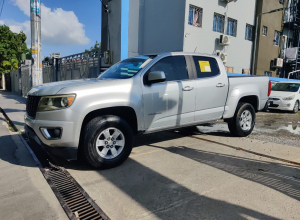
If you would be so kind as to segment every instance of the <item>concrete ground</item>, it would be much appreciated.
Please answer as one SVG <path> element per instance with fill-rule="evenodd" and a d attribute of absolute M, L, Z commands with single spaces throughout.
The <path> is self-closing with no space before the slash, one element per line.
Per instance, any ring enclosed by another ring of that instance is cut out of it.
<path fill-rule="evenodd" d="M 39 169 L 32 157 L 23 143 L 20 139 L 17 133 L 13 133 L 9 132 L 7 125 L 2 114 L 0 112 L 0 193 L 0 220 L 9 220 L 30 219 L 34 220 L 47 219 L 68 219 L 65 213 Z M 5 104 L 10 103 L 10 115 L 17 121 L 19 116 L 14 113 L 18 112 L 23 112 L 18 108 L 18 104 L 16 100 L 5 100 Z M 0 91 L 0 108 L 4 103 L 2 94 Z"/>
<path fill-rule="evenodd" d="M 248 138 L 235 138 L 230 135 L 224 124 L 219 123 L 215 125 L 200 126 L 196 129 L 183 129 L 176 131 L 153 134 L 136 138 L 134 149 L 128 160 L 117 168 L 106 170 L 94 170 L 85 164 L 63 161 L 65 167 L 91 197 L 112 220 L 127 219 L 300 219 L 300 167 L 269 158 L 268 156 L 279 157 L 283 159 L 300 162 L 300 147 L 280 144 L 267 138 L 260 140 L 252 136 Z M 266 157 L 260 156 L 231 148 L 232 147 L 239 147 L 266 155 Z M 259 113 L 257 119 L 258 129 L 260 124 L 267 117 L 272 116 L 261 115 L 269 113 Z M 283 132 L 273 133 L 273 136 L 285 136 Z M 56 206 L 52 199 L 46 203 L 40 203 Z M 298 141 L 298 134 L 293 134 Z M 280 120 L 275 118 L 273 124 Z M 33 190 L 36 186 L 32 182 Z M 35 173 L 37 177 L 42 174 Z M 286 118 L 283 122 L 289 122 Z M 25 166 L 27 170 L 31 166 Z M 0 206 L 0 210 L 4 209 Z"/>
<path fill-rule="evenodd" d="M 166 132 L 149 135 L 138 138 L 130 158 L 122 165 L 113 169 L 100 171 L 92 170 L 88 166 L 76 163 L 64 163 L 68 170 L 79 183 L 112 220 L 116 219 L 300 219 L 300 167 L 267 158 L 232 149 L 228 146 L 242 147 L 246 149 L 272 156 L 300 162 L 300 149 L 292 146 L 286 146 L 245 138 L 234 138 L 227 135 L 220 136 L 200 134 L 197 130 L 183 129 L 176 132 Z"/>
<path fill-rule="evenodd" d="M 8 116 L 13 122 L 19 130 L 25 130 L 23 129 L 24 121 L 24 116 L 26 109 L 26 98 L 24 98 L 18 94 L 16 93 L 8 92 L 4 90 L 0 90 L 0 106 L 5 112 Z"/>

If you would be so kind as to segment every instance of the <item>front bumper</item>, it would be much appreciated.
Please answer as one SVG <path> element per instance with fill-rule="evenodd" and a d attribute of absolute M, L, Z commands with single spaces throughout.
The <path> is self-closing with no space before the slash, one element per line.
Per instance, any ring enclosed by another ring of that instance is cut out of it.
<path fill-rule="evenodd" d="M 276 109 L 281 110 L 292 111 L 294 107 L 295 101 L 296 100 L 291 100 L 287 101 L 277 98 L 279 99 L 273 100 L 275 99 L 269 99 L 268 102 L 268 109 Z"/>
<path fill-rule="evenodd" d="M 71 160 L 77 159 L 77 154 L 79 142 L 80 132 L 81 127 L 76 125 L 81 122 L 81 116 L 74 112 L 70 109 L 66 109 L 61 111 L 54 111 L 44 112 L 40 113 L 38 112 L 35 119 L 31 118 L 26 112 L 24 118 L 26 124 L 25 129 L 27 135 L 30 140 L 35 142 L 41 146 L 47 151 L 53 155 L 62 157 Z M 60 128 L 62 131 L 61 137 L 55 140 L 51 139 L 47 139 L 43 133 L 42 134 L 41 128 L 49 128 L 47 129 L 56 128 Z"/>
<path fill-rule="evenodd" d="M 45 150 L 52 155 L 62 157 L 68 160 L 76 160 L 78 151 L 77 148 L 63 147 L 51 147 L 43 143 L 36 134 L 32 128 L 27 125 L 25 125 L 25 132 L 30 142 L 34 141 L 39 145 L 45 149 L 43 150 Z"/>

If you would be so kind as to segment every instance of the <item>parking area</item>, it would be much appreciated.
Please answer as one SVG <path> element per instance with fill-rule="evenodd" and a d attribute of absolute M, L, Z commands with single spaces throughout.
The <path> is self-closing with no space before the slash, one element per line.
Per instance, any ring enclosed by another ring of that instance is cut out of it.
<path fill-rule="evenodd" d="M 258 125 L 253 135 L 248 138 L 237 138 L 230 136 L 224 123 L 203 126 L 153 134 L 136 138 L 135 147 L 129 159 L 122 165 L 113 169 L 96 171 L 85 165 L 77 162 L 64 162 L 64 165 L 78 182 L 111 219 L 299 219 L 300 213 L 300 171 L 299 166 L 279 161 L 268 157 L 275 157 L 293 161 L 300 162 L 300 146 L 284 145 L 269 141 L 268 131 L 261 133 L 267 116 L 282 118 L 276 114 L 259 113 L 257 120 Z M 256 154 L 234 149 L 236 146 L 261 154 Z M 274 134 L 270 133 L 270 137 L 279 135 L 283 129 L 275 129 Z M 277 137 L 281 140 L 288 141 L 289 137 L 283 138 Z M 297 138 L 297 134 L 291 133 L 292 137 Z M 297 114 L 292 116 L 298 118 Z"/>
<path fill-rule="evenodd" d="M 288 145 L 298 147 L 300 147 L 299 134 L 300 136 L 300 111 L 297 115 L 289 112 L 276 110 L 265 112 L 259 112 L 256 116 L 256 125 L 252 133 L 249 138 L 254 139 L 270 142 L 272 142 L 284 145 Z M 224 134 L 228 133 L 227 124 L 221 121 L 217 122 L 219 123 L 213 124 L 207 124 L 203 126 L 199 126 L 199 130 L 203 133 L 213 135 Z"/>
<path fill-rule="evenodd" d="M 248 138 L 240 138 L 232 137 L 228 131 L 227 124 L 220 121 L 215 124 L 208 124 L 194 128 L 188 128 L 137 137 L 135 141 L 135 146 L 128 160 L 120 166 L 113 169 L 103 170 L 95 170 L 80 161 L 70 162 L 59 159 L 62 164 L 102 210 L 113 220 L 126 219 L 299 219 L 300 213 L 300 150 L 299 137 L 300 115 L 284 112 L 274 111 L 272 112 L 261 112 L 257 114 L 256 126 L 253 133 Z M 36 176 L 34 181 L 39 178 L 39 183 L 44 181 L 44 185 L 34 186 L 41 195 L 35 198 L 47 198 L 49 209 L 43 209 L 59 219 L 64 219 L 63 212 L 55 198 L 50 188 L 46 183 L 38 169 L 32 166 Z M 5 108 L 10 109 L 6 114 L 18 125 L 21 121 L 25 107 L 24 100 L 7 96 Z M 26 211 L 27 215 L 32 216 L 31 210 L 22 206 L 11 205 L 21 213 Z M 16 199 L 8 193 L 11 185 L 7 185 L 7 189 L 2 192 L 9 199 Z M 10 164 L 15 167 L 28 168 L 28 163 L 20 163 Z M 3 153 L 12 149 L 10 145 L 1 145 Z M 7 156 L 1 156 L 2 161 L 6 161 L 5 166 L 12 162 L 7 161 Z M 46 207 L 47 203 L 36 200 L 36 202 Z M 21 158 L 21 154 L 16 154 L 12 152 L 11 157 L 17 156 Z M 286 159 L 297 163 L 282 162 Z M 24 149 L 18 145 L 18 149 Z"/>

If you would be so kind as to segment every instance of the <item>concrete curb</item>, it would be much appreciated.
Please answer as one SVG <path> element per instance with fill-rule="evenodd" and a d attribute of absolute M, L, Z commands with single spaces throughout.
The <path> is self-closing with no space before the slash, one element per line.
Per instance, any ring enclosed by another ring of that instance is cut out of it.
<path fill-rule="evenodd" d="M 4 110 L 0 107 L 0 112 L 2 113 L 6 120 L 9 126 L 9 128 L 13 128 L 14 131 L 17 132 L 19 131 L 17 128 L 7 115 Z"/>

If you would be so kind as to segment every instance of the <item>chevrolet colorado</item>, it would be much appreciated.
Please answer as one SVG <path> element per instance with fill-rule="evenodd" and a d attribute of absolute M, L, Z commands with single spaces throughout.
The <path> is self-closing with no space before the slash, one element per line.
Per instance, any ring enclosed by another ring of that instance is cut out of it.
<path fill-rule="evenodd" d="M 56 82 L 45 84 L 32 88 L 28 94 L 25 118 L 25 129 L 30 141 L 35 141 L 52 154 L 64 157 L 71 160 L 83 155 L 87 162 L 96 168 L 110 168 L 118 165 L 125 161 L 131 152 L 135 135 L 145 134 L 184 127 L 194 126 L 222 119 L 228 123 L 229 130 L 233 135 L 243 137 L 249 135 L 254 127 L 256 113 L 264 108 L 267 102 L 271 87 L 268 77 L 228 77 L 220 57 L 196 53 L 175 52 L 152 55 L 139 56 L 126 59 L 114 65 L 97 78 Z"/>

